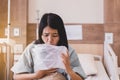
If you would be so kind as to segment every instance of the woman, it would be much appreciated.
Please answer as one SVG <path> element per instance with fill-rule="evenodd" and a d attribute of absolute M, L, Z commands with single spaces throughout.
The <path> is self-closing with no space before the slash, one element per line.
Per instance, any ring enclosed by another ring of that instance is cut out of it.
<path fill-rule="evenodd" d="M 61 17 L 56 14 L 52 13 L 47 13 L 49 14 L 44 14 L 42 18 L 41 19 L 39 26 L 39 39 L 29 45 L 28 46 L 24 51 L 22 54 L 22 55 L 18 62 L 13 66 L 12 70 L 14 73 L 14 79 L 19 80 L 29 80 L 40 79 L 42 80 L 45 76 L 46 78 L 46 75 L 54 74 L 54 73 L 58 72 L 63 75 L 61 76 L 67 79 L 64 80 L 83 80 L 86 76 L 83 71 L 80 64 L 77 56 L 75 52 L 68 44 L 67 38 L 65 30 L 63 21 L 62 21 Z M 53 69 L 45 70 L 40 70 L 36 72 L 35 73 L 33 67 L 34 65 L 32 64 L 36 64 L 33 61 L 34 52 L 33 54 L 31 51 L 31 50 L 35 47 L 33 46 L 38 44 L 47 44 L 59 46 L 63 46 L 67 47 L 68 51 L 67 54 L 62 54 L 62 56 L 60 57 L 62 57 L 65 68 L 65 70 L 61 69 L 51 68 Z M 58 79 L 54 79 L 52 80 L 56 80 Z"/>

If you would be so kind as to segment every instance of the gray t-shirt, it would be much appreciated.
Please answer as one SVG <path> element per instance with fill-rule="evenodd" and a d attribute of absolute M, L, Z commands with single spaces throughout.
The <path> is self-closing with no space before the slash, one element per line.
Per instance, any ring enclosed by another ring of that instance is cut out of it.
<path fill-rule="evenodd" d="M 33 48 L 34 50 L 36 44 L 37 46 L 37 44 L 32 43 L 28 45 L 23 52 L 18 61 L 11 69 L 14 73 L 22 73 L 26 72 L 30 73 L 34 73 L 34 68 L 36 63 L 37 64 L 36 62 L 35 64 L 33 59 L 35 55 L 32 51 Z M 77 55 L 74 49 L 69 46 L 68 51 L 69 51 L 70 59 L 71 66 L 74 72 L 75 72 L 81 76 L 81 77 L 86 78 L 86 76 L 81 66 Z M 68 80 L 70 80 L 70 76 L 66 73 L 64 69 L 58 69 L 58 72 L 62 73 L 67 79 Z"/>

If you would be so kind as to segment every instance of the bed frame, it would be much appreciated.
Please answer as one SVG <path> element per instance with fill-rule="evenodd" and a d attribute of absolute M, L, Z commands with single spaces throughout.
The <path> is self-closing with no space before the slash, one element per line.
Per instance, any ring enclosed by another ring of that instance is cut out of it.
<path fill-rule="evenodd" d="M 111 80 L 120 80 L 119 78 L 118 67 L 118 57 L 116 55 L 114 51 L 110 45 L 110 43 L 109 45 L 106 41 L 104 44 L 104 61 L 105 67 L 108 73 L 108 75 L 109 75 Z M 111 65 L 110 66 L 110 64 L 111 64 Z"/>
<path fill-rule="evenodd" d="M 13 46 L 15 42 L 16 41 L 10 40 L 10 42 L 7 42 L 9 41 L 5 38 L 0 38 L 0 59 L 1 63 L 5 64 L 0 67 L 1 68 L 0 71 L 1 69 L 0 73 L 1 72 L 3 73 L 0 75 L 0 77 L 1 75 L 0 80 L 12 80 L 12 71 L 11 73 L 10 69 L 13 65 Z M 2 75 L 4 76 L 1 76 Z"/>
<path fill-rule="evenodd" d="M 117 57 L 115 53 L 110 45 L 111 44 L 109 44 L 106 42 L 103 43 L 105 44 L 70 44 L 71 47 L 75 49 L 76 53 L 82 54 L 87 53 L 95 55 L 100 55 L 101 56 L 106 70 L 111 80 L 119 80 L 118 67 L 118 61 Z"/>

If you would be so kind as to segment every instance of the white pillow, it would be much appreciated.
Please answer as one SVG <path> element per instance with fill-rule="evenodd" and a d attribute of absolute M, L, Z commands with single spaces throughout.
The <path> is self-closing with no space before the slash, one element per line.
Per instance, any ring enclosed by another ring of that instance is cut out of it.
<path fill-rule="evenodd" d="M 96 75 L 97 73 L 97 67 L 94 60 L 94 56 L 91 54 L 78 54 L 78 57 L 81 65 L 84 71 L 87 76 L 92 75 Z"/>

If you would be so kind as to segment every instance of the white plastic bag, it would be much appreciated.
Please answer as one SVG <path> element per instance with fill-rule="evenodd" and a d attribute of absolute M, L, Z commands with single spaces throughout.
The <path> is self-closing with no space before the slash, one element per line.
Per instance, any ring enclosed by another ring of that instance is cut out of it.
<path fill-rule="evenodd" d="M 64 54 L 62 53 L 66 54 L 67 52 L 67 48 L 64 46 L 57 46 L 45 44 L 38 44 L 40 45 L 36 45 L 33 50 L 33 54 L 34 54 L 33 58 L 34 62 L 34 69 L 35 71 L 40 70 L 44 70 L 52 68 L 60 68 L 65 69 L 64 65 L 62 61 L 61 54 Z"/>

